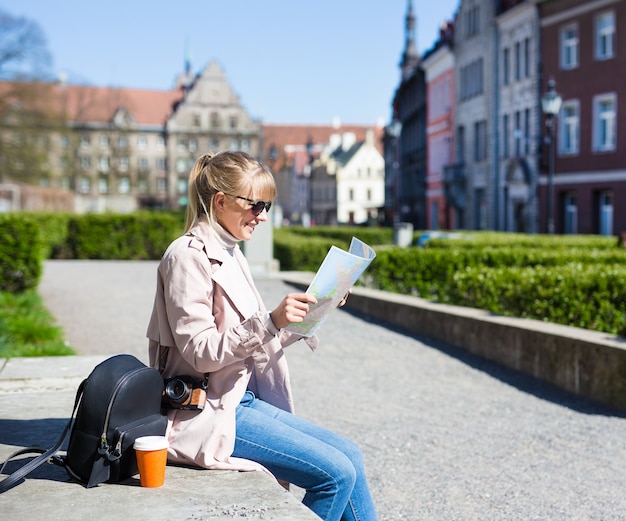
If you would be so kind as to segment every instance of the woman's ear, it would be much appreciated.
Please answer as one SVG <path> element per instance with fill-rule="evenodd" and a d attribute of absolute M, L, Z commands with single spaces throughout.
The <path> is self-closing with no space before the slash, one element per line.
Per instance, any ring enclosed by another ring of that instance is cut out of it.
<path fill-rule="evenodd" d="M 225 206 L 226 197 L 224 193 L 224 192 L 219 191 L 221 192 L 217 192 L 214 196 L 214 207 L 217 212 L 221 212 L 224 210 Z"/>

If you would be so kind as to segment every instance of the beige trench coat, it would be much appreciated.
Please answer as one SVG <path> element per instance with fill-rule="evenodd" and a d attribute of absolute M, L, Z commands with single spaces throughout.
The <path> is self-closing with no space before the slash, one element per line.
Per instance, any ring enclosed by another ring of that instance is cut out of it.
<path fill-rule="evenodd" d="M 190 375 L 199 378 L 209 372 L 206 408 L 201 411 L 172 410 L 168 412 L 169 461 L 215 469 L 255 470 L 262 468 L 254 462 L 231 457 L 235 438 L 235 410 L 248 387 L 260 398 L 284 410 L 294 412 L 287 363 L 282 349 L 301 337 L 285 332 L 275 335 L 268 328 L 268 313 L 252 280 L 247 261 L 237 245 L 232 257 L 218 241 L 215 231 L 205 222 L 200 222 L 186 235 L 175 240 L 166 251 L 158 268 L 155 302 L 147 333 L 151 367 L 158 367 L 159 348 L 167 354 L 162 376 Z M 316 339 L 306 342 L 314 349 Z"/>

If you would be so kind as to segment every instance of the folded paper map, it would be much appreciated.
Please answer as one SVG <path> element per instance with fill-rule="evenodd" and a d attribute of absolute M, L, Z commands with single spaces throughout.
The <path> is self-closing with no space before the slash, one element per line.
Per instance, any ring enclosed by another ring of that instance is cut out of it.
<path fill-rule="evenodd" d="M 353 236 L 348 253 L 335 246 L 331 247 L 306 292 L 315 296 L 318 302 L 311 306 L 303 322 L 290 324 L 286 329 L 306 337 L 314 335 L 317 330 L 327 317 L 335 308 L 356 282 L 375 257 L 377 255 L 372 248 Z"/>

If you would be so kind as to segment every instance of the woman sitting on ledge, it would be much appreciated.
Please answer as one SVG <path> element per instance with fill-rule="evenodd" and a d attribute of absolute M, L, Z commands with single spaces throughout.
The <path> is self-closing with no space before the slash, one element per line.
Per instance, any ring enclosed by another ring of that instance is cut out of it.
<path fill-rule="evenodd" d="M 188 376 L 201 383 L 207 375 L 206 398 L 193 409 L 173 408 L 168 412 L 169 461 L 212 469 L 267 470 L 282 482 L 291 483 L 307 491 L 302 502 L 324 520 L 349 520 L 372 521 L 377 519 L 366 478 L 361 450 L 347 439 L 294 415 L 288 368 L 283 348 L 300 339 L 298 335 L 282 330 L 291 323 L 302 322 L 315 297 L 305 293 L 289 293 L 271 313 L 264 306 L 238 242 L 250 239 L 256 226 L 267 221 L 269 208 L 277 195 L 273 175 L 253 157 L 241 152 L 223 152 L 213 156 L 207 153 L 196 161 L 189 175 L 189 196 L 185 233 L 170 245 L 159 264 L 155 302 L 148 330 L 150 363 L 160 369 L 165 378 Z M 317 338 L 305 339 L 314 349 Z"/>

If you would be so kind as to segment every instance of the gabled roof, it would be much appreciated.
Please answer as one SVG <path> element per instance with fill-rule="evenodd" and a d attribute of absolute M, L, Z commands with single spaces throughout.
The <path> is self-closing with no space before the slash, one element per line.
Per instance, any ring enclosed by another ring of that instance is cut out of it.
<path fill-rule="evenodd" d="M 365 140 L 367 130 L 373 127 L 373 125 L 342 125 L 338 126 L 330 125 L 283 125 L 263 124 L 263 160 L 268 161 L 271 156 L 270 150 L 274 149 L 275 157 L 271 164 L 271 168 L 275 171 L 282 169 L 290 163 L 296 153 L 287 151 L 288 148 L 303 147 L 309 142 L 318 145 L 327 145 L 332 134 L 355 133 L 357 143 Z M 383 129 L 375 126 L 374 131 L 376 135 L 376 146 L 382 154 L 382 141 Z"/>
<path fill-rule="evenodd" d="M 165 91 L 71 85 L 67 85 L 56 83 L 24 84 L 5 82 L 0 82 L 0 92 L 8 93 L 14 98 L 40 109 L 46 104 L 50 105 L 48 108 L 63 116 L 72 123 L 109 124 L 120 111 L 127 113 L 131 120 L 138 126 L 164 126 L 176 103 L 182 99 L 185 94 L 180 90 Z M 33 98 L 32 94 L 37 89 L 42 94 Z"/>
<path fill-rule="evenodd" d="M 123 109 L 129 114 L 138 126 L 163 126 L 171 113 L 175 104 L 183 98 L 184 94 L 181 90 L 164 91 L 68 85 L 64 86 L 56 85 L 56 95 L 60 107 L 65 113 L 67 118 L 74 123 L 107 123 L 111 121 L 119 109 Z"/>
<path fill-rule="evenodd" d="M 344 149 L 340 146 L 333 151 L 330 156 L 338 165 L 343 166 L 349 163 L 350 161 L 362 146 L 364 146 L 365 142 L 366 141 L 362 140 L 356 142 L 346 149 Z"/>

